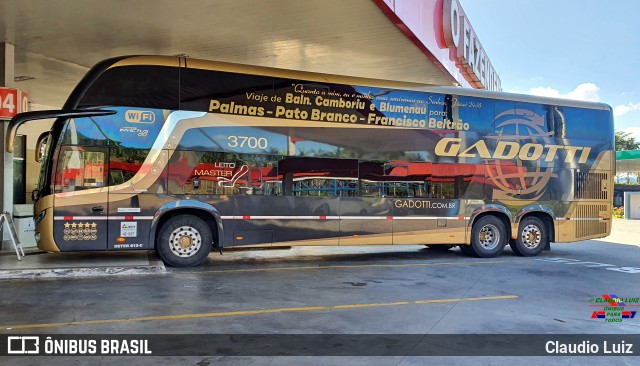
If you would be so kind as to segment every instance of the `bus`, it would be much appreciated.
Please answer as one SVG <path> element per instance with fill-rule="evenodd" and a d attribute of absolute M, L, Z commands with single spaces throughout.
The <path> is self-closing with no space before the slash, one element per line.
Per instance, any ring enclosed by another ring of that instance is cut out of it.
<path fill-rule="evenodd" d="M 176 57 L 152 56 L 128 56 L 105 60 L 95 65 L 77 85 L 61 110 L 24 112 L 11 120 L 7 135 L 7 150 L 11 151 L 17 128 L 27 121 L 55 119 L 50 130 L 37 141 L 42 163 L 37 189 L 33 192 L 36 243 L 44 251 L 154 250 L 169 266 L 194 266 L 203 263 L 211 251 L 230 247 L 316 245 L 426 245 L 440 250 L 458 246 L 466 256 L 498 257 L 508 243 L 517 255 L 534 256 L 550 248 L 550 242 L 568 242 L 607 236 L 611 230 L 614 160 L 612 108 L 604 104 L 467 89 L 304 72 Z"/>

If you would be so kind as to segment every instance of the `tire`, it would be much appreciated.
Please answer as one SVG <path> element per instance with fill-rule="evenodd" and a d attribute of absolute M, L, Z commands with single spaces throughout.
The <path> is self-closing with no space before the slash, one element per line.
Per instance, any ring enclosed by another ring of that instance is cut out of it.
<path fill-rule="evenodd" d="M 511 249 L 518 255 L 523 256 L 538 256 L 544 249 L 547 246 L 549 238 L 545 223 L 540 219 L 536 217 L 527 217 L 520 222 L 518 230 L 518 236 L 515 241 L 510 242 Z"/>
<path fill-rule="evenodd" d="M 160 257 L 165 264 L 174 267 L 191 267 L 200 265 L 205 261 L 211 250 L 213 241 L 211 231 L 207 223 L 198 217 L 184 214 L 176 216 L 171 218 L 162 225 L 158 239 L 156 249 Z"/>
<path fill-rule="evenodd" d="M 461 245 L 459 245 L 459 247 L 462 253 L 467 256 L 472 257 L 476 257 L 478 256 L 473 249 L 471 245 L 467 245 L 463 244 Z"/>
<path fill-rule="evenodd" d="M 499 256 L 502 252 L 509 239 L 508 235 L 508 231 L 502 220 L 495 216 L 489 215 L 482 217 L 475 222 L 472 229 L 471 246 L 478 257 L 485 258 L 490 258 Z"/>
<path fill-rule="evenodd" d="M 455 247 L 457 245 L 445 245 L 441 244 L 439 245 L 428 245 L 427 247 L 435 251 L 441 252 L 445 252 Z"/>

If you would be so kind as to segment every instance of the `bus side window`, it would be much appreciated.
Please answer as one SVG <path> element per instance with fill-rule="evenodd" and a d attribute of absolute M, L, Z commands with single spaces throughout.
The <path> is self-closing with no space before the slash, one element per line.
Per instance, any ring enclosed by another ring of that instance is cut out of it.
<path fill-rule="evenodd" d="M 55 188 L 57 193 L 64 192 L 70 192 L 95 188 L 100 188 L 106 186 L 107 178 L 106 159 L 107 153 L 106 149 L 102 148 L 75 146 L 65 146 L 59 155 L 58 170 L 56 174 Z"/>
<path fill-rule="evenodd" d="M 314 158 L 310 157 L 294 157 L 281 160 L 278 166 L 278 174 L 283 176 L 283 191 L 285 195 L 300 196 L 327 197 L 352 197 L 358 195 L 358 160 L 352 159 Z"/>
<path fill-rule="evenodd" d="M 431 168 L 433 164 L 429 162 L 393 161 L 360 161 L 359 172 L 362 196 L 375 197 L 429 197 L 429 193 L 431 185 Z"/>
<path fill-rule="evenodd" d="M 117 148 L 110 148 L 109 171 L 109 185 L 113 186 L 126 183 L 136 175 L 149 153 L 149 149 L 141 149 L 117 147 Z"/>

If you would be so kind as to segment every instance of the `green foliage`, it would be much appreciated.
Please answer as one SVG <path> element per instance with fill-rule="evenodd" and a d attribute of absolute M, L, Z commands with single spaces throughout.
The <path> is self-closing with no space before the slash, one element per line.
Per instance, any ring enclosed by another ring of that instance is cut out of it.
<path fill-rule="evenodd" d="M 617 131 L 615 133 L 615 147 L 616 151 L 631 150 L 636 150 L 640 149 L 640 142 L 635 140 L 635 139 L 629 132 Z"/>
<path fill-rule="evenodd" d="M 622 206 L 618 206 L 620 207 L 613 207 L 613 209 L 612 214 L 614 218 L 623 218 L 624 216 L 624 207 Z"/>

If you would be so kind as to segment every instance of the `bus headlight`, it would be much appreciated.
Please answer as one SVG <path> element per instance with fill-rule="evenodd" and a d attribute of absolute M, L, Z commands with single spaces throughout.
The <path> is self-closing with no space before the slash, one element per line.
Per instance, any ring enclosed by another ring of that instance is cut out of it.
<path fill-rule="evenodd" d="M 35 225 L 39 225 L 37 224 L 42 221 L 46 214 L 46 210 L 41 211 L 35 218 L 34 216 L 34 221 Z"/>

